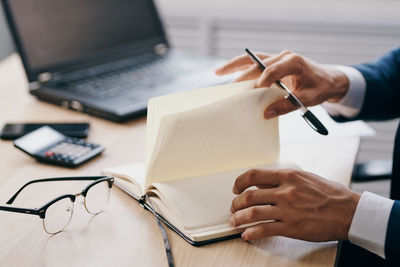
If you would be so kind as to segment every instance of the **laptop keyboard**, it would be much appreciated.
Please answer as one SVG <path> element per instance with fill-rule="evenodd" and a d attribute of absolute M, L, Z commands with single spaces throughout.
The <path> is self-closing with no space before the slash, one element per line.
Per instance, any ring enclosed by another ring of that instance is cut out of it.
<path fill-rule="evenodd" d="M 101 74 L 95 76 L 74 81 L 68 83 L 68 89 L 81 95 L 100 99 L 110 98 L 119 95 L 124 94 L 129 91 L 129 95 L 138 100 L 148 98 L 156 94 L 152 88 L 176 78 L 186 72 L 194 70 L 197 66 L 185 64 L 176 60 L 159 59 L 150 63 L 144 63 L 114 71 Z"/>

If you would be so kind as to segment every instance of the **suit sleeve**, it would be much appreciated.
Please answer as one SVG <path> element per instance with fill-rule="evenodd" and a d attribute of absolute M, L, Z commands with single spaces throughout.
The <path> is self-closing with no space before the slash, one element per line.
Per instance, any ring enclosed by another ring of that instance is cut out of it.
<path fill-rule="evenodd" d="M 386 259 L 389 266 L 400 266 L 400 209 L 400 201 L 396 200 L 393 205 L 390 215 L 388 223 L 387 234 L 386 232 L 385 250 Z"/>
<path fill-rule="evenodd" d="M 378 60 L 372 63 L 359 65 L 353 67 L 360 71 L 366 81 L 366 90 L 363 104 L 360 112 L 357 117 L 352 119 L 375 120 L 379 120 L 395 118 L 400 116 L 400 47 L 388 53 Z"/>

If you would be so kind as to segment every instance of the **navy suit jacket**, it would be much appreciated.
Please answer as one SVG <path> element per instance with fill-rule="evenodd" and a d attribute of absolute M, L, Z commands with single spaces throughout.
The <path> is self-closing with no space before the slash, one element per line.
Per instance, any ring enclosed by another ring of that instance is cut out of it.
<path fill-rule="evenodd" d="M 376 61 L 368 64 L 353 66 L 361 72 L 366 81 L 366 91 L 363 105 L 359 114 L 355 119 L 372 120 L 382 120 L 396 118 L 400 117 L 400 48 L 397 48 Z M 400 266 L 400 173 L 400 127 L 396 132 L 391 183 L 391 197 L 395 202 L 390 215 L 386 237 L 385 247 L 386 263 L 391 266 Z"/>

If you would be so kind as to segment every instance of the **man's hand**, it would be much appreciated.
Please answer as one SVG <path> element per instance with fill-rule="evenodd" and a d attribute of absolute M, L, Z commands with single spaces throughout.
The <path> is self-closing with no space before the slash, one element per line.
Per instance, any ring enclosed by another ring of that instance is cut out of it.
<path fill-rule="evenodd" d="M 250 170 L 238 177 L 233 188 L 233 193 L 238 195 L 232 202 L 231 210 L 233 214 L 231 218 L 231 225 L 235 226 L 267 220 L 274 220 L 274 222 L 267 222 L 246 228 L 242 235 L 243 240 L 251 240 L 271 236 L 283 236 L 310 241 L 319 241 L 342 240 L 348 239 L 348 233 L 354 213 L 361 195 L 352 191 L 338 183 L 330 181 L 309 172 L 287 169 L 289 170 Z M 253 186 L 259 189 L 247 189 Z"/>
<path fill-rule="evenodd" d="M 321 65 L 311 60 L 289 51 L 284 51 L 278 55 L 271 55 L 263 53 L 256 53 L 268 67 L 262 73 L 256 64 L 254 64 L 247 54 L 242 55 L 235 58 L 225 65 L 219 68 L 214 72 L 218 75 L 223 75 L 233 73 L 239 71 L 243 71 L 242 75 L 235 80 L 235 82 L 243 81 L 253 79 L 257 79 L 257 87 L 268 87 L 278 80 L 282 80 L 303 103 L 307 106 L 311 106 L 319 104 L 325 101 L 333 102 L 337 102 L 345 96 L 349 86 L 349 82 L 346 75 L 332 66 Z M 286 98 L 281 98 L 267 107 L 263 115 L 267 119 L 290 112 L 296 109 L 296 106 Z"/>

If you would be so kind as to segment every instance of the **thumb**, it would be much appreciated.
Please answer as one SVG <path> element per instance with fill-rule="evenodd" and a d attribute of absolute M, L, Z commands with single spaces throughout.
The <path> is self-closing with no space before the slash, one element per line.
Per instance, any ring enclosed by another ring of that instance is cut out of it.
<path fill-rule="evenodd" d="M 264 114 L 264 118 L 266 119 L 270 119 L 274 117 L 288 113 L 297 109 L 297 108 L 288 98 L 284 97 L 272 103 L 265 109 Z"/>
<path fill-rule="evenodd" d="M 273 221 L 275 222 L 270 222 L 258 224 L 258 225 L 246 228 L 244 232 L 242 233 L 241 237 L 246 241 L 258 239 L 266 237 L 275 236 L 281 235 L 286 231 L 284 223 L 279 221 Z"/>

